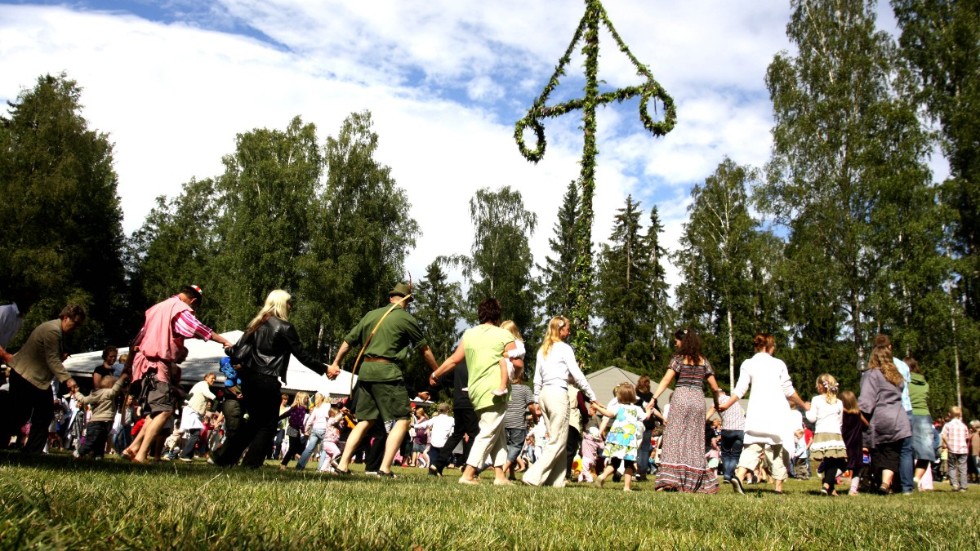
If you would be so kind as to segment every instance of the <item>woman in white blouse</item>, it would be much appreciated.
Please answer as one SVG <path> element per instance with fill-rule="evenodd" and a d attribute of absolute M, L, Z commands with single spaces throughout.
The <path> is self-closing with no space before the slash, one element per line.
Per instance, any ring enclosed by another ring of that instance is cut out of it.
<path fill-rule="evenodd" d="M 527 485 L 563 487 L 566 481 L 566 448 L 568 432 L 569 404 L 567 390 L 570 381 L 585 394 L 591 403 L 597 403 L 595 395 L 579 366 L 572 349 L 565 341 L 570 333 L 570 321 L 562 316 L 557 316 L 550 321 L 545 339 L 538 351 L 534 376 L 534 402 L 539 405 L 548 433 L 548 437 L 538 460 L 527 470 L 522 480 Z"/>
<path fill-rule="evenodd" d="M 793 444 L 785 442 L 787 422 L 790 416 L 790 408 L 787 400 L 798 406 L 808 410 L 810 404 L 804 402 L 795 391 L 785 363 L 773 356 L 776 347 L 773 335 L 760 333 L 753 338 L 755 356 L 742 362 L 739 378 L 730 398 L 718 408 L 721 412 L 734 405 L 751 389 L 744 429 L 744 443 L 734 477 L 729 480 L 736 492 L 742 495 L 744 477 L 758 465 L 760 453 L 765 453 L 766 459 L 771 464 L 775 493 L 782 493 L 783 481 L 788 477 L 782 454 L 783 446 Z"/>

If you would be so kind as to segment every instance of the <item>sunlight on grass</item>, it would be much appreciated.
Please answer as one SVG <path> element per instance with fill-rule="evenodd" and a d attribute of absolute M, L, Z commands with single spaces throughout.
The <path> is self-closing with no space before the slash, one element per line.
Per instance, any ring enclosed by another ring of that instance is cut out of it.
<path fill-rule="evenodd" d="M 344 478 L 305 471 L 219 469 L 202 463 L 138 466 L 116 461 L 76 462 L 62 455 L 25 459 L 14 453 L 0 453 L 0 549 L 100 548 L 183 549 L 213 548 L 430 549 L 664 549 L 668 548 L 759 549 L 813 548 L 890 549 L 973 549 L 980 534 L 980 488 L 956 495 L 943 485 L 935 492 L 910 496 L 820 497 L 818 481 L 788 481 L 786 496 L 774 495 L 768 487 L 750 487 L 746 496 L 735 496 L 727 486 L 714 496 L 656 493 L 651 482 L 639 483 L 640 492 L 623 494 L 621 485 L 608 484 L 602 489 L 575 483 L 564 489 L 492 486 L 486 477 L 480 487 L 459 486 L 454 470 L 437 479 L 417 469 L 397 469 L 399 480 L 383 480 L 358 474 Z"/>

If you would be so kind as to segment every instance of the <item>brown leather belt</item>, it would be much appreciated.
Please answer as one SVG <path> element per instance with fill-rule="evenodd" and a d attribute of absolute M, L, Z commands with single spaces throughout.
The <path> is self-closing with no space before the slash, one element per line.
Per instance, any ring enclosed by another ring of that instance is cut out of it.
<path fill-rule="evenodd" d="M 393 363 L 389 360 L 384 358 L 375 357 L 371 357 L 373 358 L 365 358 L 362 362 L 369 363 Z"/>

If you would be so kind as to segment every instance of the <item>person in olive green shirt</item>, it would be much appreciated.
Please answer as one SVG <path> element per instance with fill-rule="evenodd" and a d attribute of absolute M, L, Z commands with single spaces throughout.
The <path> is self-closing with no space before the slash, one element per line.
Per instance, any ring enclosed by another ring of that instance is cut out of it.
<path fill-rule="evenodd" d="M 66 356 L 63 351 L 63 336 L 72 332 L 84 322 L 86 315 L 82 306 L 68 305 L 61 312 L 58 319 L 43 323 L 35 328 L 23 346 L 14 356 L 11 362 L 10 388 L 5 407 L 0 412 L 0 447 L 6 447 L 11 435 L 15 434 L 27 420 L 31 420 L 31 429 L 26 443 L 22 449 L 23 453 L 41 453 L 47 443 L 48 427 L 54 415 L 51 385 L 53 377 L 73 392 L 79 388 L 62 363 Z"/>
<path fill-rule="evenodd" d="M 913 482 L 916 487 L 927 469 L 936 461 L 936 456 L 934 442 L 934 429 L 928 404 L 929 386 L 917 361 L 913 358 L 909 357 L 904 359 L 910 370 L 910 381 L 908 387 L 909 396 L 912 407 L 912 416 L 911 420 L 913 453 L 915 462 L 914 478 Z"/>
<path fill-rule="evenodd" d="M 479 325 L 466 331 L 455 351 L 431 376 L 430 384 L 434 384 L 445 373 L 452 370 L 459 363 L 465 359 L 469 374 L 468 383 L 469 398 L 479 419 L 480 432 L 474 440 L 459 483 L 472 485 L 477 483 L 477 474 L 489 455 L 493 464 L 495 476 L 494 485 L 510 485 L 503 468 L 507 458 L 506 436 L 503 421 L 511 393 L 501 395 L 495 392 L 501 386 L 501 375 L 500 362 L 505 361 L 509 351 L 515 348 L 515 337 L 508 331 L 497 326 L 501 320 L 501 306 L 497 299 L 487 298 L 478 306 Z M 508 380 L 507 387 L 509 392 L 510 385 Z"/>
<path fill-rule="evenodd" d="M 412 299 L 409 285 L 400 282 L 389 293 L 389 305 L 368 312 L 347 335 L 327 373 L 328 378 L 335 379 L 340 372 L 340 362 L 351 349 L 367 344 L 359 371 L 354 413 L 358 421 L 349 436 L 337 467 L 338 472 L 348 474 L 350 459 L 365 434 L 378 421 L 395 421 L 386 441 L 384 456 L 378 474 L 383 477 L 392 477 L 391 468 L 395 455 L 407 433 L 409 422 L 409 396 L 403 380 L 403 369 L 411 346 L 419 346 L 425 360 L 434 371 L 438 367 L 434 356 L 424 337 L 420 324 L 405 308 Z"/>

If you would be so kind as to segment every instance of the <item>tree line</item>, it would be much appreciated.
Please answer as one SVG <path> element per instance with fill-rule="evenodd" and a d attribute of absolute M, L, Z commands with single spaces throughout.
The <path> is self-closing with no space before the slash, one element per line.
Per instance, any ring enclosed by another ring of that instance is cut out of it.
<path fill-rule="evenodd" d="M 765 75 L 775 119 L 771 160 L 763 167 L 742 166 L 726 158 L 693 191 L 678 250 L 665 251 L 658 209 L 627 197 L 604 241 L 583 261 L 576 237 L 584 206 L 576 181 L 568 184 L 544 259 L 534 259 L 527 240 L 538 229 L 536 216 L 524 207 L 519 185 L 479 190 L 468 204 L 475 236 L 469 255 L 435 257 L 416 278 L 417 312 L 438 357 L 446 357 L 483 296 L 497 296 L 534 351 L 545 318 L 570 311 L 576 281 L 591 280 L 588 370 L 615 365 L 653 376 L 661 375 L 672 347 L 670 332 L 682 323 L 700 330 L 720 382 L 733 384 L 739 362 L 751 353 L 751 336 L 759 330 L 776 334 L 798 389 L 805 395 L 821 372 L 831 372 L 848 388 L 855 388 L 873 336 L 880 331 L 892 335 L 897 356 L 914 355 L 925 368 L 935 413 L 956 402 L 959 381 L 965 407 L 980 406 L 980 317 L 977 211 L 980 200 L 977 118 L 980 0 L 892 0 L 901 33 L 897 41 L 875 28 L 875 4 L 869 0 L 793 0 L 787 32 L 798 53 L 778 52 Z M 90 321 L 76 337 L 77 348 L 126 343 L 141 323 L 143 310 L 190 281 L 206 284 L 201 319 L 221 331 L 244 326 L 270 288 L 286 288 L 297 298 L 293 319 L 320 356 L 331 357 L 347 331 L 367 309 L 378 306 L 393 283 L 405 279 L 403 258 L 420 234 L 405 191 L 375 156 L 379 140 L 369 112 L 351 113 L 335 134 L 321 141 L 316 126 L 296 117 L 283 129 L 255 129 L 239 134 L 220 175 L 186 182 L 177 197 L 160 197 L 138 231 L 124 236 L 110 136 L 90 128 L 82 115 L 81 86 L 65 75 L 43 75 L 0 116 L 0 207 L 6 227 L 0 240 L 0 299 L 34 299 L 25 328 L 49 318 L 67 301 L 82 303 L 90 312 Z M 950 178 L 935 184 L 926 163 L 933 147 L 939 147 L 950 162 Z M 670 293 L 665 267 L 669 259 L 683 279 Z M 421 386 L 426 376 L 420 361 L 408 376 Z"/>

